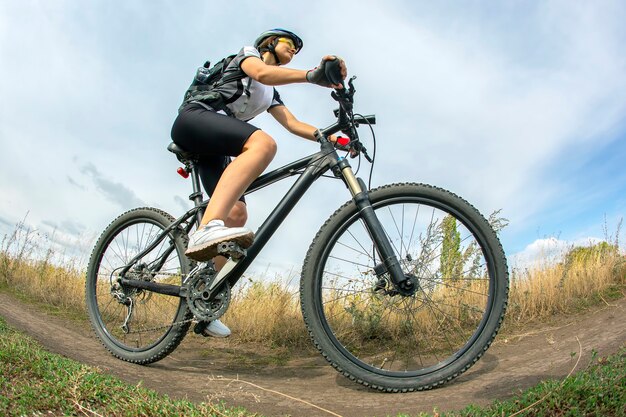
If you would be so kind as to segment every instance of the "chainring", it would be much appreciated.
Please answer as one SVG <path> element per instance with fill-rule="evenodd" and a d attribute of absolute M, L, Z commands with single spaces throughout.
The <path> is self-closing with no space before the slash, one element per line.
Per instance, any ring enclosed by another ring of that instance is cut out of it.
<path fill-rule="evenodd" d="M 218 274 L 211 266 L 197 272 L 187 283 L 187 295 L 186 299 L 188 307 L 196 319 L 200 321 L 212 321 L 221 317 L 226 311 L 229 305 L 231 296 L 231 290 L 228 282 L 223 283 L 218 292 L 212 299 L 208 298 L 209 291 L 208 290 L 211 284 Z"/>

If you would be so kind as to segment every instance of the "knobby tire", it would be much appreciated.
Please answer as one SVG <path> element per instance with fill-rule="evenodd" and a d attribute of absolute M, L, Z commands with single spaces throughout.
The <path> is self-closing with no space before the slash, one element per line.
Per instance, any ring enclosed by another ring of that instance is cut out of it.
<path fill-rule="evenodd" d="M 340 373 L 359 383 L 385 392 L 402 392 L 429 389 L 450 381 L 468 369 L 482 356 L 494 339 L 501 325 L 507 305 L 509 284 L 505 255 L 496 234 L 482 215 L 466 201 L 448 191 L 427 185 L 407 183 L 384 186 L 370 191 L 370 199 L 405 273 L 414 276 L 419 290 L 411 296 L 403 296 L 393 291 L 388 275 L 380 270 L 381 261 L 355 204 L 351 200 L 337 210 L 320 229 L 307 253 L 301 276 L 301 306 L 308 331 L 319 351 Z"/>
<path fill-rule="evenodd" d="M 148 247 L 162 231 L 175 220 L 167 213 L 154 208 L 138 208 L 122 214 L 107 227 L 98 240 L 90 257 L 86 280 L 86 301 L 89 317 L 95 334 L 109 352 L 119 359 L 138 364 L 149 364 L 164 358 L 179 345 L 189 328 L 191 316 L 184 299 L 131 288 L 123 288 L 124 295 L 133 302 L 133 314 L 129 322 L 130 332 L 124 332 L 121 327 L 125 320 L 128 309 L 127 305 L 120 303 L 111 293 L 111 285 L 118 277 L 120 269 L 136 255 Z M 152 274 L 143 274 L 135 269 L 130 270 L 128 276 L 176 285 L 181 285 L 193 265 L 184 254 L 187 238 L 183 232 L 176 230 L 171 232 L 157 247 L 138 262 L 150 266 L 163 254 L 170 252 L 160 269 Z"/>

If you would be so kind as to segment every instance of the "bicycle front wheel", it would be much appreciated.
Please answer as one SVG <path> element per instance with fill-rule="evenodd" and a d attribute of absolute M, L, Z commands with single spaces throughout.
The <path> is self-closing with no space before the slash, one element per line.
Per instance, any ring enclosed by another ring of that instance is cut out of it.
<path fill-rule="evenodd" d="M 140 364 L 147 364 L 160 360 L 175 349 L 184 337 L 189 327 L 191 315 L 184 299 L 133 288 L 126 288 L 117 284 L 122 269 L 139 254 L 150 248 L 158 237 L 175 220 L 168 214 L 155 208 L 140 208 L 124 213 L 112 222 L 100 237 L 92 253 L 88 267 L 86 283 L 86 302 L 91 323 L 97 336 L 108 350 L 119 359 Z M 184 256 L 185 247 L 184 234 L 178 231 L 172 231 L 150 251 L 144 254 L 125 275 L 125 278 L 152 281 L 180 286 L 191 267 L 191 262 Z"/>
<path fill-rule="evenodd" d="M 326 359 L 339 371 L 351 379 L 381 391 L 402 392 L 433 388 L 454 378 L 466 370 L 481 357 L 494 339 L 504 316 L 508 295 L 508 274 L 505 256 L 496 234 L 478 211 L 463 199 L 445 190 L 421 184 L 395 184 L 372 190 L 369 195 L 373 208 L 386 233 L 405 274 L 413 281 L 417 290 L 412 294 L 401 294 L 395 291 L 358 209 L 353 202 L 348 202 L 333 214 L 320 230 L 308 251 L 301 278 L 301 303 L 306 324 L 313 341 Z"/>

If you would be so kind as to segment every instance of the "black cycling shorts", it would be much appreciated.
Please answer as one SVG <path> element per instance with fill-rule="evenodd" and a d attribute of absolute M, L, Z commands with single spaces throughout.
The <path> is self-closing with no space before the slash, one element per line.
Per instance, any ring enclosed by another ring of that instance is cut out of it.
<path fill-rule="evenodd" d="M 202 183 L 209 196 L 213 193 L 218 182 L 227 165 L 231 162 L 231 156 L 238 156 L 242 151 L 246 141 L 259 128 L 235 118 L 209 110 L 199 103 L 190 103 L 181 110 L 174 122 L 171 133 L 172 140 L 184 150 L 199 155 L 198 170 Z M 240 200 L 245 201 L 242 195 Z"/>

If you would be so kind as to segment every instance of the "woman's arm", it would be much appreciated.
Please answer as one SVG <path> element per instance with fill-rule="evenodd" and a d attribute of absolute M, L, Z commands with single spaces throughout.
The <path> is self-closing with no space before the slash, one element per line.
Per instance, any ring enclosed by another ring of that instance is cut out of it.
<path fill-rule="evenodd" d="M 307 71 L 268 65 L 263 62 L 260 58 L 250 57 L 244 60 L 241 64 L 241 69 L 249 76 L 259 82 L 266 85 L 273 86 L 295 83 L 307 82 L 306 75 Z"/>
<path fill-rule="evenodd" d="M 248 57 L 240 64 L 243 71 L 249 76 L 259 82 L 266 85 L 273 86 L 289 84 L 294 83 L 311 82 L 333 88 L 343 88 L 343 84 L 320 84 L 319 81 L 312 80 L 307 78 L 308 73 L 317 74 L 318 70 L 323 71 L 322 65 L 326 61 L 340 59 L 340 69 L 342 79 L 346 79 L 347 71 L 344 61 L 335 56 L 329 55 L 323 57 L 320 66 L 310 71 L 293 69 L 265 64 L 262 59 L 255 57 Z M 324 75 L 321 79 L 325 79 Z"/>
<path fill-rule="evenodd" d="M 315 140 L 315 133 L 318 129 L 311 125 L 300 121 L 291 113 L 287 107 L 283 105 L 279 105 L 271 108 L 268 111 L 283 127 L 293 134 L 309 140 Z M 332 134 L 329 138 L 332 143 L 336 142 L 336 137 Z"/>

